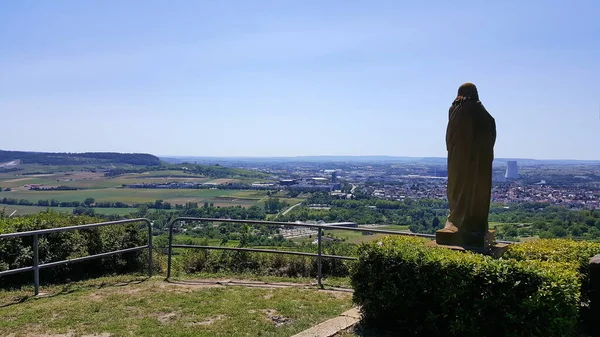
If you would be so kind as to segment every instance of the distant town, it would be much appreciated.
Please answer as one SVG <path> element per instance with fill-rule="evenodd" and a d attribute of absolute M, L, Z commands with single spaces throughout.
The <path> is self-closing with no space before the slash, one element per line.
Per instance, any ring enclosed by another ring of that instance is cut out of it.
<path fill-rule="evenodd" d="M 396 163 L 376 162 L 360 162 L 276 161 L 252 162 L 231 160 L 220 164 L 263 172 L 269 174 L 270 182 L 253 182 L 249 188 L 277 190 L 281 188 L 303 192 L 308 191 L 328 192 L 335 197 L 351 199 L 356 191 L 378 198 L 400 201 L 406 199 L 446 199 L 446 189 L 447 173 L 445 162 L 440 157 L 436 160 L 426 159 Z M 539 162 L 530 159 L 520 160 L 496 160 L 494 164 L 494 172 L 492 196 L 492 202 L 507 204 L 525 202 L 537 202 L 563 206 L 573 209 L 600 209 L 600 162 L 555 161 Z M 126 186 L 133 188 L 216 188 L 215 184 L 201 184 L 192 187 L 189 183 L 170 183 L 172 184 L 138 185 Z"/>

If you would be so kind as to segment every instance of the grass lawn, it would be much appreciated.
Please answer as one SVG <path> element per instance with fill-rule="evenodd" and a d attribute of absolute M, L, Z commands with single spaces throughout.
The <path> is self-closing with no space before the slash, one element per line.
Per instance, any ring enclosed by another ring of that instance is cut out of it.
<path fill-rule="evenodd" d="M 47 297 L 23 299 L 21 292 L 0 292 L 0 335 L 23 336 L 47 336 L 57 334 L 112 336 L 290 336 L 343 312 L 351 307 L 351 293 L 342 291 L 322 290 L 310 286 L 292 285 L 277 287 L 256 283 L 223 286 L 209 280 L 167 283 L 158 278 L 129 283 L 122 283 L 127 277 L 97 279 L 73 285 L 44 289 L 51 296 Z M 21 302 L 15 302 L 13 298 L 21 298 Z"/>

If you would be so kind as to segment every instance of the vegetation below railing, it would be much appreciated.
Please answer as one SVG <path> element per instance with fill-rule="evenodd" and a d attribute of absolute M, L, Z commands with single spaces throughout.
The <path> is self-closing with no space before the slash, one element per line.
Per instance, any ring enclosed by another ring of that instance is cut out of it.
<path fill-rule="evenodd" d="M 270 253 L 257 253 L 242 251 L 221 251 L 185 249 L 180 256 L 175 258 L 174 262 L 175 276 L 179 273 L 214 273 L 223 272 L 252 273 L 261 275 L 293 277 L 316 277 L 318 269 L 316 257 L 305 256 L 285 255 Z M 349 261 L 323 257 L 322 262 L 322 271 L 325 276 L 342 277 L 347 276 L 354 261 Z M 346 244 L 341 245 L 323 244 L 323 255 L 330 255 L 351 256 L 356 255 L 356 246 Z M 284 250 L 312 253 L 316 253 L 316 247 L 310 247 L 306 245 L 293 250 L 286 246 Z"/>
<path fill-rule="evenodd" d="M 225 251 L 174 249 L 174 274 L 193 273 L 243 272 L 264 275 L 299 277 L 315 277 L 317 273 L 317 264 L 314 257 Z M 147 230 L 142 225 L 133 224 L 129 225 L 114 225 L 90 229 L 69 231 L 39 235 L 40 263 L 52 262 L 134 247 L 146 244 Z M 230 224 L 222 227 L 205 226 L 189 232 L 193 235 L 181 235 L 176 237 L 175 243 L 197 245 L 234 245 L 238 247 L 252 247 L 289 250 L 310 253 L 317 253 L 317 246 L 310 244 L 298 244 L 285 240 L 281 236 L 267 237 L 274 230 L 268 226 L 259 226 L 257 230 L 242 224 Z M 58 266 L 40 271 L 42 284 L 53 284 L 107 275 L 144 271 L 147 265 L 147 254 L 143 252 L 132 252 L 64 266 Z M 0 234 L 70 226 L 101 222 L 103 219 L 50 212 L 13 218 L 0 218 Z M 32 266 L 33 261 L 33 241 L 31 236 L 0 240 L 0 271 Z M 155 273 L 166 268 L 166 248 L 168 244 L 165 236 L 159 236 L 154 239 L 154 259 Z M 347 276 L 351 262 L 324 258 L 323 263 L 323 272 L 328 276 Z M 356 245 L 338 242 L 324 242 L 322 254 L 350 256 L 356 256 Z M 0 277 L 0 288 L 18 287 L 32 282 L 31 272 Z"/>
<path fill-rule="evenodd" d="M 39 257 L 40 263 L 52 262 L 81 257 L 144 245 L 147 241 L 147 229 L 139 224 L 127 224 L 45 234 L 39 236 Z M 85 261 L 74 264 L 44 269 L 40 271 L 42 283 L 55 283 L 82 279 L 117 273 L 123 273 L 142 270 L 147 264 L 147 254 L 140 252 L 131 252 L 89 261 Z M 50 212 L 14 218 L 0 218 L 0 233 L 10 233 L 79 225 L 102 222 L 100 219 L 84 216 L 76 216 Z M 33 239 L 30 235 L 25 237 L 9 238 L 0 240 L 0 271 L 29 267 L 33 265 Z M 0 276 L 0 288 L 18 287 L 32 282 L 31 273 Z"/>

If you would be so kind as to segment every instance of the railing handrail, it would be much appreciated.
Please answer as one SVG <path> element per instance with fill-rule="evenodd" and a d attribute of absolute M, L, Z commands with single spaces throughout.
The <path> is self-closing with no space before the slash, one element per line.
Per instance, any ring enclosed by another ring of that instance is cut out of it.
<path fill-rule="evenodd" d="M 229 219 L 217 218 L 184 217 L 183 217 L 178 217 L 171 222 L 173 223 L 179 221 L 196 221 L 211 222 L 234 223 L 259 224 L 264 225 L 293 226 L 299 227 L 320 228 L 331 230 L 335 229 L 344 230 L 379 233 L 384 234 L 401 235 L 428 238 L 432 239 L 436 237 L 435 234 L 416 233 L 407 231 L 399 231 L 367 228 L 347 227 L 343 225 L 358 225 L 354 222 L 340 222 L 334 223 L 316 224 L 292 222 L 283 222 L 260 220 Z M 495 242 L 504 243 L 516 243 L 511 241 L 497 240 Z"/>
<path fill-rule="evenodd" d="M 32 266 L 0 271 L 0 276 L 32 271 L 34 272 L 34 290 L 36 297 L 39 293 L 39 270 L 43 268 L 48 268 L 56 266 L 105 257 L 117 254 L 138 251 L 144 249 L 148 249 L 149 258 L 148 265 L 148 276 L 152 277 L 153 268 L 152 253 L 153 246 L 152 243 L 152 222 L 146 218 L 136 218 L 134 219 L 128 219 L 98 223 L 53 228 L 4 234 L 0 234 L 0 239 L 4 239 L 29 236 L 33 236 L 33 252 L 34 254 Z M 39 262 L 39 235 L 66 231 L 79 230 L 114 225 L 126 224 L 142 222 L 148 226 L 148 242 L 146 245 L 112 251 L 66 260 L 49 262 L 41 264 Z"/>
<path fill-rule="evenodd" d="M 260 220 L 235 219 L 213 218 L 188 217 L 178 217 L 170 221 L 169 228 L 167 274 L 166 278 L 169 279 L 171 275 L 172 257 L 172 248 L 190 248 L 257 252 L 263 253 L 286 254 L 293 255 L 312 256 L 317 257 L 318 272 L 317 277 L 318 284 L 322 287 L 322 257 L 341 259 L 354 259 L 353 257 L 345 256 L 326 255 L 322 254 L 322 238 L 323 230 L 343 230 L 384 234 L 398 235 L 420 237 L 431 239 L 435 239 L 436 235 L 409 232 L 370 228 L 346 227 L 349 225 L 354 225 L 358 226 L 358 224 L 353 222 L 345 222 L 318 224 L 313 224 L 297 222 L 284 222 Z M 187 221 L 213 222 L 228 223 L 239 223 L 265 225 L 317 228 L 318 240 L 317 254 L 310 253 L 279 250 L 271 250 L 250 248 L 230 247 L 186 245 L 173 244 L 173 230 L 175 222 L 184 222 Z M 508 241 L 504 241 L 496 240 L 500 243 L 513 243 Z"/>
<path fill-rule="evenodd" d="M 330 226 L 353 225 L 358 225 L 354 222 L 342 222 L 322 224 L 299 223 L 297 222 L 284 222 L 261 220 L 230 219 L 218 218 L 213 218 L 191 217 L 179 217 L 171 221 L 173 223 L 179 221 L 193 221 L 216 222 L 241 223 L 250 224 L 270 225 L 283 226 L 289 226 L 291 225 L 299 227 L 311 227 Z"/>
<path fill-rule="evenodd" d="M 134 219 L 128 219 L 113 221 L 98 223 L 60 227 L 44 229 L 28 231 L 8 233 L 6 234 L 0 234 L 0 239 L 19 237 L 28 236 L 36 234 L 45 234 L 65 231 L 78 230 L 111 225 L 123 224 L 137 222 L 145 222 L 149 225 L 151 224 L 150 220 L 145 218 L 136 218 Z"/>

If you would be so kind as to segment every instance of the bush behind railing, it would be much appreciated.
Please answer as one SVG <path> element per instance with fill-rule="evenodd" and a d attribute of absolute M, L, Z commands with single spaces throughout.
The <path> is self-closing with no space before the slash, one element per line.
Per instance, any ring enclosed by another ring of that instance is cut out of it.
<path fill-rule="evenodd" d="M 141 223 L 113 225 L 80 230 L 58 232 L 39 235 L 39 264 L 69 259 L 145 245 L 147 241 L 147 231 Z M 88 261 L 84 261 L 40 270 L 40 279 L 42 284 L 63 282 L 110 274 L 140 271 L 146 266 L 147 254 L 140 252 L 131 252 Z M 46 212 L 33 215 L 0 219 L 0 234 L 10 233 L 79 225 L 102 222 L 104 220 L 85 216 L 78 216 L 61 214 L 53 212 Z M 28 236 L 14 238 L 0 239 L 0 271 L 33 266 L 33 236 Z M 0 288 L 17 287 L 32 283 L 32 272 L 0 276 Z"/>

